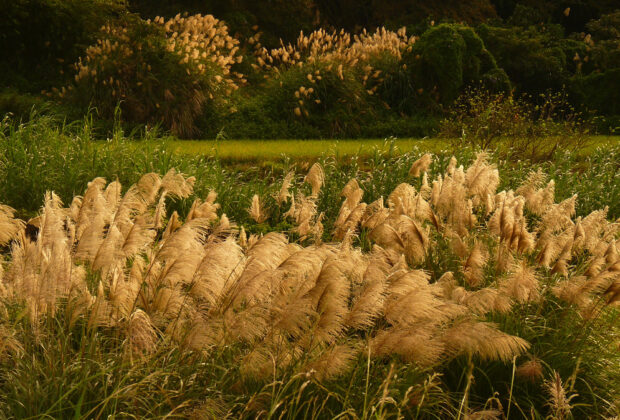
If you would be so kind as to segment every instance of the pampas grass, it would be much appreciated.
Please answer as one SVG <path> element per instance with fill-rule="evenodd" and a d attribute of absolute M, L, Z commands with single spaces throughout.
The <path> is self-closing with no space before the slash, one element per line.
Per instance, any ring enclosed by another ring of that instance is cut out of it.
<path fill-rule="evenodd" d="M 119 182 L 97 178 L 66 207 L 54 193 L 47 194 L 36 221 L 36 235 L 26 235 L 24 226 L 9 207 L 0 207 L 0 240 L 4 245 L 1 282 L 1 310 L 2 354 L 16 355 L 46 339 L 49 329 L 68 337 L 81 327 L 86 341 L 109 337 L 120 344 L 96 350 L 137 364 L 164 363 L 169 351 L 198 365 L 213 357 L 229 357 L 236 383 L 226 383 L 227 391 L 247 389 L 252 384 L 270 384 L 241 405 L 222 408 L 231 415 L 259 416 L 267 396 L 280 414 L 299 403 L 328 416 L 328 406 L 359 413 L 339 397 L 321 408 L 311 401 L 334 383 L 368 373 L 389 361 L 403 367 L 409 377 L 444 370 L 467 360 L 467 375 L 473 375 L 472 364 L 502 370 L 519 360 L 516 376 L 544 388 L 548 394 L 549 408 L 556 417 L 566 417 L 578 392 L 567 393 L 558 373 L 545 383 L 538 380 L 566 362 L 553 359 L 530 323 L 546 312 L 561 330 L 607 322 L 617 314 L 619 225 L 607 219 L 604 211 L 575 219 L 576 197 L 554 204 L 551 188 L 539 193 L 545 180 L 539 172 L 530 176 L 518 191 L 498 191 L 499 170 L 481 153 L 468 169 L 453 161 L 430 183 L 426 175 L 415 185 L 399 184 L 387 198 L 366 204 L 359 180 L 351 179 L 342 190 L 343 200 L 331 235 L 323 232 L 323 214 L 316 209 L 328 179 L 321 164 L 315 162 L 304 179 L 311 191 L 307 196 L 290 171 L 273 196 L 254 194 L 248 213 L 257 225 L 265 222 L 267 213 L 261 197 L 273 198 L 277 207 L 290 203 L 289 212 L 272 214 L 293 223 L 290 230 L 249 236 L 222 212 L 215 192 L 194 200 L 185 217 L 166 211 L 171 200 L 191 197 L 195 180 L 172 169 L 163 176 L 150 173 L 125 190 Z M 479 402 L 493 397 L 493 393 L 471 397 L 475 384 L 469 380 L 464 397 L 450 380 L 439 386 L 449 396 L 468 403 L 452 412 L 468 411 L 481 418 L 502 409 Z M 390 371 L 382 384 L 376 410 L 395 410 L 403 418 L 427 409 L 422 397 L 413 408 L 388 396 L 397 382 Z M 415 164 L 414 178 L 427 171 L 431 157 Z M 284 378 L 292 384 L 304 378 L 295 395 L 282 387 Z M 195 399 L 174 409 L 186 414 L 198 405 Z M 588 330 L 575 329 L 585 335 L 571 349 L 588 344 Z M 521 389 L 513 396 L 525 405 L 529 401 Z M 205 389 L 197 396 L 212 398 L 215 389 Z M 544 404 L 537 400 L 530 407 L 542 412 Z M 360 249 L 358 235 L 371 243 Z M 314 394 L 302 396 L 307 386 Z"/>

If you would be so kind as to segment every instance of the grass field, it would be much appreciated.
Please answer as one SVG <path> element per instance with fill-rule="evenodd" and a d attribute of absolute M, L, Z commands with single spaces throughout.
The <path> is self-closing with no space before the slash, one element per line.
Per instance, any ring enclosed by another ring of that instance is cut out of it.
<path fill-rule="evenodd" d="M 351 156 L 368 157 L 378 152 L 384 153 L 390 152 L 394 155 L 400 155 L 416 148 L 420 150 L 437 153 L 449 147 L 449 141 L 441 138 L 411 138 L 401 139 L 394 138 L 390 139 L 301 140 L 190 140 L 168 139 L 163 142 L 178 154 L 197 155 L 216 157 L 224 161 L 248 162 L 277 160 L 286 157 L 297 160 L 304 159 L 312 159 L 323 156 L 349 157 Z M 596 147 L 612 146 L 620 141 L 620 136 L 592 136 L 589 146 L 582 153 L 588 153 Z"/>
<path fill-rule="evenodd" d="M 620 379 L 617 283 L 619 279 L 620 145 L 614 138 L 595 138 L 586 154 L 558 151 L 550 161 L 512 160 L 433 140 L 240 142 L 188 142 L 154 137 L 137 141 L 119 132 L 107 143 L 95 141 L 89 126 L 59 129 L 51 119 L 42 119 L 0 130 L 0 204 L 0 219 L 0 418 L 121 418 L 270 419 L 543 418 L 614 418 L 620 411 Z"/>
<path fill-rule="evenodd" d="M 335 140 L 223 140 L 219 141 L 211 140 L 168 140 L 164 142 L 179 154 L 206 155 L 219 158 L 226 161 L 250 161 L 279 159 L 285 156 L 296 159 L 315 158 L 324 155 L 343 156 L 368 156 L 373 154 L 377 151 L 384 152 L 392 152 L 399 155 L 408 151 L 415 147 L 425 150 L 438 151 L 446 146 L 447 142 L 435 138 L 429 139 L 357 139 Z"/>

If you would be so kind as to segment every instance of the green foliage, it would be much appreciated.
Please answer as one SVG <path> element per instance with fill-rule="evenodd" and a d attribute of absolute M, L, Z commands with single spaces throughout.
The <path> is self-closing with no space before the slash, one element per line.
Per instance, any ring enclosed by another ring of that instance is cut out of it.
<path fill-rule="evenodd" d="M 618 8 L 617 2 L 612 0 L 502 0 L 491 0 L 499 16 L 504 19 L 508 19 L 517 24 L 522 24 L 526 26 L 533 24 L 543 24 L 552 23 L 561 24 L 564 29 L 567 33 L 583 31 L 590 20 L 599 18 L 603 14 L 610 13 Z M 567 14 L 567 8 L 570 8 Z"/>
<path fill-rule="evenodd" d="M 493 7 L 490 0 L 473 0 L 465 2 L 454 0 L 446 0 L 438 2 L 430 2 L 422 0 L 398 0 L 376 1 L 371 2 L 372 6 L 371 17 L 370 21 L 365 24 L 369 26 L 375 25 L 379 26 L 388 23 L 394 27 L 416 23 L 428 19 L 434 19 L 438 22 L 442 21 L 455 22 L 461 22 L 473 24 L 485 21 L 497 17 L 496 12 Z"/>
<path fill-rule="evenodd" d="M 548 35 L 534 30 L 524 30 L 520 28 L 502 28 L 483 24 L 476 31 L 484 41 L 485 45 L 496 60 L 498 66 L 505 70 L 518 92 L 537 95 L 549 89 L 560 90 L 567 80 L 566 67 L 567 57 L 560 47 L 549 45 Z"/>
<path fill-rule="evenodd" d="M 99 173 L 109 179 L 118 179 L 127 182 L 135 180 L 138 174 L 155 170 L 162 171 L 170 161 L 170 155 L 159 147 L 156 143 L 134 150 L 118 129 L 111 139 L 100 144 L 93 142 L 92 121 L 79 122 L 66 126 L 52 116 L 36 116 L 29 121 L 17 125 L 7 118 L 2 121 L 0 128 L 0 169 L 2 176 L 0 183 L 0 197 L 6 202 L 11 202 L 16 209 L 23 210 L 26 215 L 37 211 L 42 197 L 47 190 L 54 190 L 65 200 L 81 192 L 94 173 Z M 153 137 L 153 131 L 145 138 Z"/>
<path fill-rule="evenodd" d="M 602 16 L 599 19 L 590 21 L 587 25 L 588 32 L 597 40 L 616 40 L 620 38 L 620 10 L 616 10 L 615 12 L 609 13 Z"/>
<path fill-rule="evenodd" d="M 595 110 L 605 115 L 620 115 L 620 67 L 599 73 L 595 72 L 588 75 L 575 77 L 572 82 L 571 91 L 585 105 L 590 109 Z"/>
<path fill-rule="evenodd" d="M 58 111 L 52 102 L 46 100 L 38 96 L 23 93 L 13 90 L 2 90 L 0 93 L 0 116 L 4 116 L 8 114 L 13 120 L 27 120 L 34 111 L 37 114 L 51 112 L 54 110 Z"/>
<path fill-rule="evenodd" d="M 0 141 L 0 201 L 21 211 L 26 218 L 38 210 L 45 191 L 53 190 L 65 201 L 82 192 L 89 181 L 98 176 L 111 180 L 117 179 L 126 186 L 136 182 L 142 174 L 149 172 L 165 173 L 173 167 L 186 174 L 196 176 L 198 181 L 195 187 L 197 196 L 204 197 L 210 189 L 215 189 L 222 198 L 223 212 L 242 225 L 250 220 L 247 210 L 253 194 L 260 192 L 265 196 L 277 192 L 278 185 L 273 183 L 290 169 L 299 168 L 298 163 L 285 159 L 284 163 L 262 167 L 250 167 L 233 162 L 227 163 L 214 158 L 176 153 L 159 140 L 155 132 L 149 132 L 138 144 L 118 128 L 109 141 L 96 141 L 90 121 L 58 128 L 58 122 L 46 115 L 18 125 L 7 119 L 3 123 Z M 568 198 L 575 192 L 579 194 L 578 215 L 584 215 L 606 205 L 610 206 L 609 217 L 620 218 L 620 184 L 616 181 L 620 173 L 616 163 L 620 155 L 618 144 L 594 150 L 587 158 L 574 153 L 559 151 L 551 161 L 534 163 L 524 160 L 502 164 L 502 188 L 516 188 L 530 171 L 541 167 L 556 180 L 558 200 Z M 360 177 L 360 184 L 367 194 L 366 199 L 372 201 L 390 193 L 397 185 L 407 179 L 410 166 L 424 151 L 415 148 L 402 155 L 379 150 L 369 158 L 336 159 L 327 153 L 322 160 L 329 183 L 324 189 L 319 209 L 327 214 L 326 228 L 339 211 L 341 190 L 350 179 L 360 173 L 369 173 L 368 177 Z M 463 163 L 469 162 L 475 157 L 472 149 L 458 145 L 454 149 L 439 153 L 439 158 L 447 161 L 453 153 Z M 175 208 L 188 210 L 192 200 L 177 203 Z M 431 172 L 432 177 L 441 172 Z"/>
<path fill-rule="evenodd" d="M 498 68 L 493 58 L 486 49 L 481 39 L 471 28 L 461 25 L 442 24 L 428 29 L 415 44 L 413 49 L 404 59 L 411 72 L 414 83 L 418 87 L 426 102 L 448 105 L 458 96 L 462 88 L 471 83 L 476 83 L 484 80 L 489 84 L 488 88 L 497 91 L 507 90 L 510 85 L 508 79 L 502 70 Z"/>
<path fill-rule="evenodd" d="M 422 79 L 421 87 L 432 96 L 436 92 L 436 99 L 443 104 L 448 103 L 455 99 L 464 81 L 464 57 L 467 53 L 468 46 L 464 39 L 459 33 L 457 29 L 450 25 L 444 24 L 426 31 L 415 45 L 411 53 L 414 58 L 410 61 L 413 73 Z"/>
<path fill-rule="evenodd" d="M 358 79 L 350 72 L 342 71 L 342 79 L 339 75 L 337 69 L 338 63 L 329 63 L 319 62 L 304 65 L 291 67 L 267 82 L 263 90 L 264 107 L 273 117 L 295 123 L 307 124 L 321 130 L 325 137 L 356 136 L 363 121 L 374 118 L 375 114 L 373 100 Z M 303 94 L 294 94 L 304 87 L 303 93 L 312 90 L 307 96 Z M 313 82 L 309 80 L 308 75 L 313 75 Z M 315 76 L 321 76 L 320 80 Z"/>

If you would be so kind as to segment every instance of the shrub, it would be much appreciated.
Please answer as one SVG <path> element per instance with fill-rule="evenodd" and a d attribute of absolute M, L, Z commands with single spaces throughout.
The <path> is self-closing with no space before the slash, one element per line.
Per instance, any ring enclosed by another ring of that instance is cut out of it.
<path fill-rule="evenodd" d="M 53 104 L 49 101 L 47 101 L 39 96 L 21 93 L 13 90 L 4 90 L 0 92 L 0 118 L 3 118 L 8 115 L 12 120 L 28 120 L 33 112 L 35 115 L 40 113 L 51 112 L 54 108 Z"/>
<path fill-rule="evenodd" d="M 620 67 L 602 72 L 594 72 L 585 76 L 577 76 L 573 78 L 571 88 L 571 93 L 575 96 L 575 100 L 586 106 L 589 109 L 604 115 L 613 116 L 620 116 Z"/>
<path fill-rule="evenodd" d="M 620 10 L 613 11 L 615 12 L 602 15 L 599 19 L 590 21 L 587 25 L 586 28 L 595 40 L 616 40 L 620 39 Z"/>
<path fill-rule="evenodd" d="M 423 34 L 403 60 L 407 66 L 414 84 L 417 88 L 422 104 L 449 105 L 466 85 L 483 81 L 490 84 L 486 87 L 495 91 L 509 90 L 510 85 L 508 79 L 502 70 L 498 68 L 491 54 L 487 51 L 483 42 L 472 29 L 462 25 L 443 24 L 436 27 L 432 27 Z"/>
<path fill-rule="evenodd" d="M 364 32 L 354 36 L 343 31 L 330 33 L 320 30 L 306 36 L 302 33 L 295 44 L 283 45 L 279 48 L 270 50 L 261 46 L 256 49 L 254 69 L 267 79 L 260 87 L 260 94 L 264 101 L 263 108 L 276 118 L 288 120 L 294 124 L 298 122 L 318 128 L 324 136 L 359 136 L 361 124 L 378 114 L 381 107 L 388 108 L 389 92 L 394 92 L 390 77 L 400 69 L 402 53 L 416 40 L 407 36 L 404 28 L 395 33 L 381 28 L 373 33 Z"/>
<path fill-rule="evenodd" d="M 568 74 L 566 72 L 567 61 L 574 57 L 569 57 L 557 46 L 552 44 L 548 36 L 533 29 L 511 28 L 496 27 L 484 24 L 478 27 L 476 31 L 483 40 L 485 45 L 496 60 L 498 66 L 505 70 L 519 93 L 527 93 L 533 95 L 539 95 L 549 89 L 559 91 L 566 82 Z"/>
<path fill-rule="evenodd" d="M 461 147 L 467 145 L 483 149 L 500 149 L 504 155 L 511 159 L 524 159 L 545 160 L 550 159 L 557 150 L 577 151 L 586 144 L 588 129 L 581 117 L 568 102 L 566 94 L 557 94 L 549 93 L 539 98 L 540 105 L 533 105 L 532 101 L 503 94 L 494 94 L 478 89 L 468 89 L 456 102 L 452 109 L 452 115 L 442 122 L 441 135 L 452 140 L 454 147 Z"/>
<path fill-rule="evenodd" d="M 452 0 L 446 0 L 439 2 L 430 2 L 422 0 L 395 0 L 359 2 L 351 0 L 342 0 L 322 1 L 316 1 L 320 12 L 323 24 L 352 31 L 360 27 L 370 28 L 385 25 L 392 28 L 396 28 L 406 25 L 417 24 L 425 20 L 448 21 L 454 21 L 472 23 L 478 23 L 497 16 L 491 1 L 487 0 L 472 0 L 468 2 L 463 2 Z"/>
<path fill-rule="evenodd" d="M 136 19 L 124 26 L 103 26 L 101 39 L 87 49 L 85 58 L 76 63 L 75 84 L 61 90 L 59 94 L 61 98 L 96 107 L 102 116 L 112 118 L 118 104 L 126 121 L 155 124 L 161 123 L 178 136 L 188 136 L 196 132 L 195 119 L 203 113 L 228 113 L 231 106 L 227 98 L 243 81 L 243 76 L 231 71 L 232 65 L 242 59 L 238 53 L 238 41 L 228 35 L 227 28 L 222 22 L 210 16 L 200 16 L 182 17 L 178 15 L 167 21 L 159 17 L 153 22 Z"/>
<path fill-rule="evenodd" d="M 585 46 L 583 51 L 576 52 L 574 58 L 579 71 L 571 78 L 570 91 L 573 96 L 572 101 L 577 104 L 581 104 L 585 109 L 593 110 L 607 118 L 603 119 L 611 121 L 604 132 L 613 132 L 614 128 L 613 122 L 620 114 L 620 110 L 618 93 L 620 86 L 618 82 L 620 77 L 620 32 L 617 28 L 620 21 L 620 11 L 602 16 L 599 20 L 590 21 L 587 26 L 589 33 L 578 35 L 578 41 Z"/>
<path fill-rule="evenodd" d="M 344 71 L 334 62 L 329 64 L 322 62 L 293 67 L 287 70 L 267 83 L 264 89 L 266 109 L 273 110 L 274 115 L 294 123 L 306 124 L 319 128 L 325 137 L 355 136 L 359 130 L 359 126 L 365 119 L 373 118 L 375 112 L 372 99 L 361 83 L 353 77 L 353 73 Z"/>

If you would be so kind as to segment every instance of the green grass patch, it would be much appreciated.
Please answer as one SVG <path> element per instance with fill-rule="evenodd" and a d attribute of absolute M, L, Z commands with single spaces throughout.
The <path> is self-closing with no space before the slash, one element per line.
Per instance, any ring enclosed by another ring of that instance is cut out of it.
<path fill-rule="evenodd" d="M 368 157 L 378 152 L 399 155 L 410 151 L 415 147 L 433 152 L 438 152 L 447 146 L 447 141 L 435 138 L 412 139 L 357 139 L 335 140 L 194 140 L 166 140 L 165 144 L 177 153 L 188 155 L 200 155 L 214 157 L 227 161 L 257 161 L 279 159 L 285 157 L 296 159 L 315 159 L 322 156 L 348 157 L 353 156 Z"/>
<path fill-rule="evenodd" d="M 441 138 L 407 138 L 403 139 L 355 139 L 333 140 L 297 140 L 293 139 L 283 140 L 190 140 L 168 139 L 163 142 L 172 150 L 181 155 L 194 155 L 216 157 L 224 161 L 253 162 L 268 160 L 281 159 L 286 157 L 294 159 L 315 159 L 322 156 L 349 157 L 354 156 L 366 158 L 378 153 L 389 153 L 393 155 L 400 155 L 410 152 L 415 148 L 433 153 L 438 153 L 447 149 L 450 144 L 448 140 Z M 586 155 L 599 147 L 612 147 L 620 143 L 620 136 L 592 136 L 585 149 L 581 151 L 581 155 Z"/>

